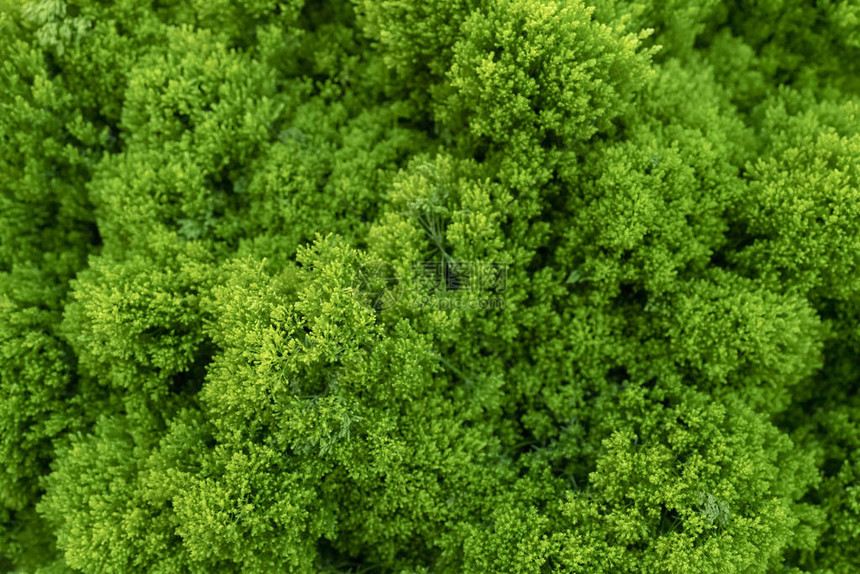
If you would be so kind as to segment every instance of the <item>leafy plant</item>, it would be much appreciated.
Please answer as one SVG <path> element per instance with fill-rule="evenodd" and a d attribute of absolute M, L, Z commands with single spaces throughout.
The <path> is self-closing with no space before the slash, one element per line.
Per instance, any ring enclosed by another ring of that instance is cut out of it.
<path fill-rule="evenodd" d="M 857 2 L 489 0 L 178 1 L 0 0 L 0 572 L 323 572 L 844 573 L 860 570 L 860 406 L 856 393 L 860 355 L 860 41 Z M 451 283 L 422 275 L 454 273 Z"/>

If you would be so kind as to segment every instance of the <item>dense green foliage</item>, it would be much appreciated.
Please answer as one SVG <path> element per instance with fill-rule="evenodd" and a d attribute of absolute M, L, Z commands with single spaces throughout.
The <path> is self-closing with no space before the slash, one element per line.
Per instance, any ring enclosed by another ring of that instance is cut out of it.
<path fill-rule="evenodd" d="M 640 0 L 156 0 L 0 0 L 0 571 L 53 573 L 316 572 L 850 573 L 860 571 L 860 21 L 858 0 Z M 457 270 L 461 288 L 428 284 L 416 262 Z M 465 304 L 480 270 L 491 278 L 484 306 Z"/>

